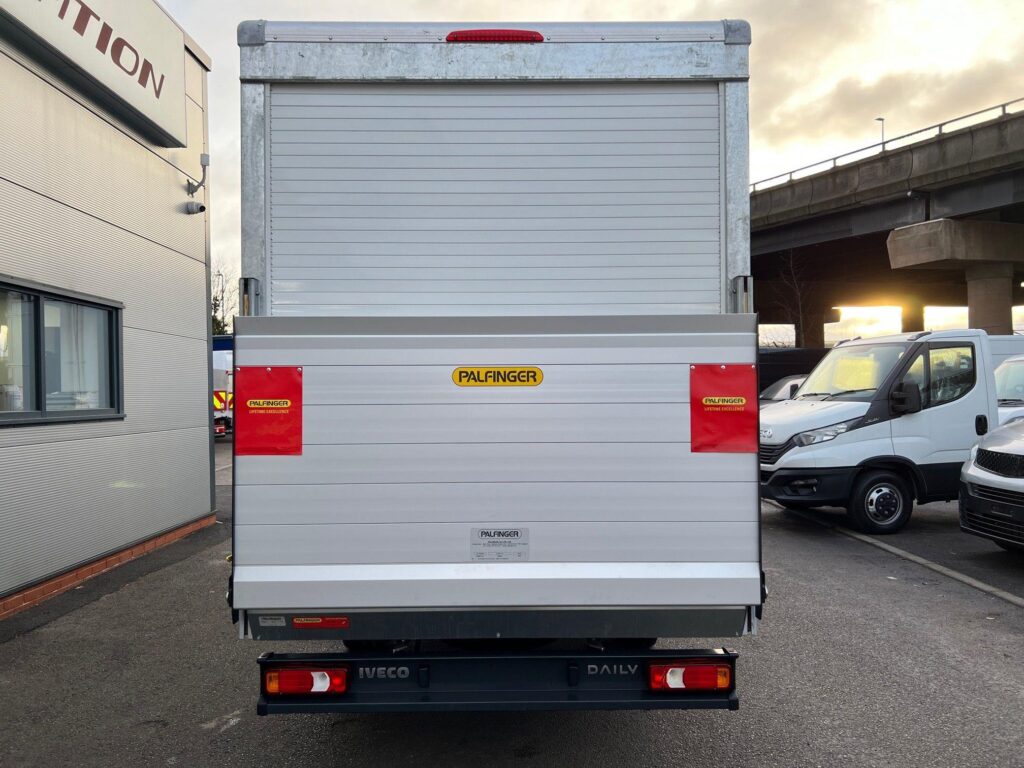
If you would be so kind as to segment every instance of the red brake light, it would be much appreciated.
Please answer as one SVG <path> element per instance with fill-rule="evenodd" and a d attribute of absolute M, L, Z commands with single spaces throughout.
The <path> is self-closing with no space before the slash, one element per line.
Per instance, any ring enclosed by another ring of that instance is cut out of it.
<path fill-rule="evenodd" d="M 297 616 L 292 618 L 292 627 L 298 629 L 347 629 L 351 625 L 348 616 Z"/>
<path fill-rule="evenodd" d="M 452 31 L 446 36 L 446 41 L 450 43 L 537 43 L 545 41 L 543 35 L 537 31 L 513 29 L 470 29 Z"/>
<path fill-rule="evenodd" d="M 703 661 L 678 661 L 664 664 L 652 664 L 649 668 L 649 686 L 651 690 L 660 691 L 676 690 L 681 691 L 726 691 L 732 687 L 732 670 L 730 665 Z"/>
<path fill-rule="evenodd" d="M 264 689 L 268 695 L 339 694 L 346 692 L 348 669 L 344 667 L 336 668 L 269 668 L 264 671 Z"/>

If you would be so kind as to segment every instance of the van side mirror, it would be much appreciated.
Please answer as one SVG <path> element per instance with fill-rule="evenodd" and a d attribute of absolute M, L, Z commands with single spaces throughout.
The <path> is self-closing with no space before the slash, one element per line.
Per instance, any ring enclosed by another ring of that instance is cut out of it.
<path fill-rule="evenodd" d="M 910 414 L 922 411 L 922 400 L 920 386 L 916 383 L 908 382 L 904 382 L 897 385 L 893 390 L 890 396 L 890 402 L 893 412 L 899 414 Z"/>
<path fill-rule="evenodd" d="M 789 399 L 794 398 L 796 394 L 800 387 L 800 384 L 796 382 L 792 382 L 789 388 Z"/>

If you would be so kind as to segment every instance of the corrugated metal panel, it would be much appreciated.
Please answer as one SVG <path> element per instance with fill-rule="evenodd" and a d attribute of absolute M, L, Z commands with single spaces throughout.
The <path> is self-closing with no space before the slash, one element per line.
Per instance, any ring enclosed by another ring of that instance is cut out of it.
<path fill-rule="evenodd" d="M 560 503 L 543 511 L 545 521 L 571 522 L 620 521 L 625 517 L 640 522 L 687 522 L 692 521 L 749 522 L 758 503 L 758 485 L 750 481 L 748 491 L 722 496 L 716 483 L 688 483 L 666 493 L 663 484 L 607 482 L 585 484 L 529 482 L 481 484 L 425 483 L 381 484 L 366 483 L 307 486 L 302 489 L 303 504 L 295 505 L 295 487 L 288 485 L 239 485 L 236 489 L 236 521 L 249 525 L 277 525 L 282 522 L 281 509 L 289 509 L 287 523 L 297 525 L 365 523 L 367 509 L 374 509 L 373 521 L 380 523 L 484 522 L 491 526 L 498 521 L 516 525 L 537 519 L 536 501 L 546 495 L 558 496 Z M 678 503 L 684 495 L 688 503 Z"/>
<path fill-rule="evenodd" d="M 0 430 L 0 448 L 130 434 L 207 426 L 209 392 L 206 367 L 207 348 L 205 339 L 190 339 L 125 327 L 123 336 L 124 348 L 124 389 L 126 418 L 121 421 L 111 421 L 30 426 Z"/>
<path fill-rule="evenodd" d="M 7 56 L 0 52 L 0 176 L 197 259 L 205 253 L 205 217 L 181 215 L 187 198 L 183 173 L 155 152 L 126 135 Z M 194 106 L 190 129 L 198 133 L 196 145 L 175 155 L 181 162 L 188 153 L 195 157 L 203 150 L 202 111 Z M 197 199 L 205 199 L 205 189 Z"/>
<path fill-rule="evenodd" d="M 206 291 L 206 270 L 202 261 L 184 256 L 135 234 L 119 229 L 53 200 L 0 179 L 0 273 L 124 303 L 124 326 L 206 340 L 208 330 Z"/>
<path fill-rule="evenodd" d="M 176 151 L 148 145 L 115 117 L 0 40 L 0 274 L 123 303 L 125 420 L 11 427 L 0 430 L 0 594 L 193 520 L 210 511 L 209 392 L 207 377 L 207 217 L 183 215 L 185 172 L 196 173 L 198 154 L 205 150 L 205 97 L 194 76 L 188 102 L 190 147 Z"/>
<path fill-rule="evenodd" d="M 382 608 L 464 605 L 465 594 L 491 587 L 483 606 L 602 605 L 596 583 L 610 572 L 650 584 L 662 596 L 676 590 L 667 605 L 726 605 L 737 593 L 756 603 L 759 586 L 756 566 L 737 582 L 706 580 L 697 568 L 683 575 L 672 568 L 679 563 L 714 565 L 758 562 L 758 474 L 755 454 L 693 453 L 690 446 L 689 362 L 716 357 L 753 365 L 756 339 L 753 316 L 704 316 L 689 318 L 594 318 L 587 324 L 605 328 L 587 333 L 583 324 L 551 317 L 525 323 L 504 318 L 389 320 L 373 331 L 367 320 L 256 318 L 239 323 L 235 359 L 239 366 L 303 365 L 303 442 L 301 455 L 236 457 L 235 560 L 236 605 L 248 608 L 286 608 L 321 600 L 319 607 L 354 607 L 352 585 L 361 604 Z M 517 572 L 521 588 L 509 588 L 494 570 L 473 561 L 470 534 L 474 525 L 529 528 L 529 568 Z M 458 387 L 451 378 L 455 367 L 486 364 L 533 365 L 543 369 L 543 382 L 532 387 Z M 581 580 L 548 571 L 536 576 L 558 595 L 532 604 L 538 586 L 527 573 L 545 561 L 559 564 L 603 563 L 607 572 Z M 426 564 L 449 564 L 461 581 L 432 580 Z M 397 569 L 373 588 L 373 563 L 390 563 Z M 651 595 L 638 593 L 623 605 L 643 604 Z M 645 575 L 628 570 L 628 563 L 645 563 Z M 368 564 L 363 574 L 346 569 L 353 563 Z M 271 585 L 264 577 L 288 581 Z"/>
<path fill-rule="evenodd" d="M 446 84 L 273 84 L 270 90 L 270 312 L 279 315 L 379 315 L 693 314 L 722 310 L 719 94 L 716 83 L 570 84 Z"/>
<path fill-rule="evenodd" d="M 196 518 L 209 505 L 208 466 L 208 426 L 198 428 L 0 449 L 0 594 Z"/>
<path fill-rule="evenodd" d="M 758 530 L 756 522 L 640 522 L 636 521 L 568 523 L 534 519 L 520 523 L 530 530 L 530 562 L 658 562 L 741 562 L 750 558 L 757 546 Z M 469 531 L 466 523 L 404 523 L 400 525 L 366 523 L 345 528 L 345 547 L 338 547 L 338 526 L 281 523 L 276 525 L 241 525 L 236 529 L 235 548 L 244 551 L 246 565 L 295 565 L 294 552 L 302 550 L 304 564 L 347 564 L 392 562 L 405 564 L 457 562 L 466 558 Z M 496 520 L 486 524 L 497 528 L 517 525 L 514 520 Z"/>

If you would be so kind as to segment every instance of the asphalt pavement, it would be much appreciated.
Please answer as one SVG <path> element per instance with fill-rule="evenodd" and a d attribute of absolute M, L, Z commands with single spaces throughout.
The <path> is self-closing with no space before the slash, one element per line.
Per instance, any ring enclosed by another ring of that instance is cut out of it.
<path fill-rule="evenodd" d="M 1020 766 L 1024 760 L 1024 609 L 798 515 L 765 506 L 763 539 L 770 594 L 759 635 L 726 643 L 741 652 L 738 675 L 741 704 L 739 712 L 625 712 L 432 714 L 256 717 L 256 655 L 277 645 L 237 640 L 223 597 L 228 571 L 230 493 L 221 486 L 222 524 L 98 578 L 40 607 L 0 623 L 0 766 L 115 765 L 247 766 L 272 765 L 619 766 Z M 1024 558 L 1009 555 L 988 542 L 959 534 L 952 505 L 922 507 L 906 531 L 884 541 L 1016 594 L 1024 594 Z M 230 479 L 230 446 L 218 445 L 218 482 Z M 840 524 L 837 513 L 825 511 L 820 519 Z"/>

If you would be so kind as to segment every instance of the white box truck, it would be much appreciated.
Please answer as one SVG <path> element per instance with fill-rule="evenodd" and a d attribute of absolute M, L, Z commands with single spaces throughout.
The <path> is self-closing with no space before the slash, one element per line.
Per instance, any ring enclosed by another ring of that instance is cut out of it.
<path fill-rule="evenodd" d="M 747 68 L 749 28 L 744 22 L 641 24 L 540 24 L 521 29 L 462 29 L 457 25 L 249 22 L 241 24 L 243 243 L 242 312 L 236 322 L 233 559 L 228 598 L 242 639 L 335 642 L 335 651 L 261 655 L 259 714 L 352 711 L 737 707 L 735 652 L 725 649 L 652 649 L 654 638 L 731 638 L 755 631 L 763 602 L 757 465 L 756 319 L 749 311 Z"/>

